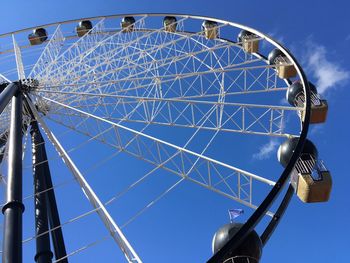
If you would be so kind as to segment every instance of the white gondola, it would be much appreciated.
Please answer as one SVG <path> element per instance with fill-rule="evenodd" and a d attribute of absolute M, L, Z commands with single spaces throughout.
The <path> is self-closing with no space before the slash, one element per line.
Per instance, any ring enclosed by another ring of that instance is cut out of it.
<path fill-rule="evenodd" d="M 326 100 L 320 98 L 316 88 L 313 84 L 309 82 L 309 86 L 311 95 L 311 108 L 310 123 L 323 123 L 326 121 L 328 110 L 328 104 Z M 287 101 L 293 106 L 300 107 L 304 107 L 305 101 L 305 97 L 303 87 L 301 83 L 298 81 L 293 83 L 289 86 L 287 90 L 286 97 Z M 301 111 L 299 114 L 301 119 L 304 121 L 305 117 L 305 111 Z"/>
<path fill-rule="evenodd" d="M 294 78 L 297 74 L 296 68 L 294 66 L 285 55 L 285 54 L 278 49 L 273 49 L 268 56 L 268 60 L 270 65 L 276 65 L 276 68 L 278 76 L 283 79 Z"/>
<path fill-rule="evenodd" d="M 326 168 L 322 161 L 318 159 L 318 152 L 314 144 L 310 140 L 306 139 L 302 152 L 302 153 L 296 163 L 291 174 L 291 183 L 294 188 L 296 193 L 300 200 L 307 203 L 322 202 L 327 202 L 329 199 L 332 187 L 332 180 L 330 172 Z M 277 156 L 280 163 L 285 167 L 287 166 L 297 144 L 300 138 L 295 137 L 285 141 L 285 142 L 280 145 Z"/>
<path fill-rule="evenodd" d="M 238 41 L 242 46 L 245 52 L 251 53 L 255 53 L 258 52 L 259 48 L 259 40 L 258 36 L 248 31 L 244 30 L 242 30 L 239 34 L 237 38 Z"/>
<path fill-rule="evenodd" d="M 332 180 L 330 172 L 326 168 L 322 161 L 314 159 L 312 155 L 307 155 L 309 156 L 304 156 L 304 159 L 301 157 L 297 162 L 291 176 L 291 182 L 299 199 L 306 203 L 327 202 L 329 199 L 332 187 Z"/>
<path fill-rule="evenodd" d="M 176 17 L 172 16 L 168 16 L 164 17 L 163 23 L 164 29 L 166 32 L 170 32 L 172 33 L 176 32 L 177 25 L 177 21 Z"/>
<path fill-rule="evenodd" d="M 28 37 L 29 40 L 31 45 L 37 45 L 41 44 L 46 41 L 48 37 L 47 34 L 46 30 L 43 28 L 37 28 L 33 30 L 33 34 L 32 32 Z"/>
<path fill-rule="evenodd" d="M 217 22 L 207 20 L 202 23 L 202 30 L 204 34 L 207 39 L 214 39 L 219 37 L 218 29 L 218 25 Z"/>
<path fill-rule="evenodd" d="M 122 18 L 121 24 L 122 32 L 126 33 L 128 32 L 132 32 L 134 29 L 134 25 L 136 21 L 134 17 L 130 16 L 129 16 Z"/>
<path fill-rule="evenodd" d="M 92 22 L 88 20 L 83 20 L 82 22 L 81 20 L 76 28 L 76 32 L 79 37 L 81 37 L 85 35 L 87 33 L 92 29 Z"/>

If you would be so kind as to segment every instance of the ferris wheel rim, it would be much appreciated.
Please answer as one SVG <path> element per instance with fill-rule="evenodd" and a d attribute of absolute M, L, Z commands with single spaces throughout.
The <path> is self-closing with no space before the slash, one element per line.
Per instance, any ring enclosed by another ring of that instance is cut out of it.
<path fill-rule="evenodd" d="M 269 42 L 274 46 L 278 48 L 286 54 L 286 55 L 294 65 L 301 79 L 303 86 L 305 94 L 305 98 L 306 102 L 304 106 L 305 115 L 302 123 L 301 132 L 298 143 L 292 156 L 291 157 L 289 162 L 279 178 L 278 182 L 272 190 L 281 187 L 286 183 L 290 173 L 302 150 L 302 148 L 306 138 L 309 126 L 311 108 L 310 95 L 310 90 L 306 76 L 303 70 L 297 61 L 294 57 L 291 52 L 282 45 L 270 37 L 252 28 L 246 26 L 231 22 L 223 20 L 210 17 L 202 16 L 188 15 L 172 13 L 156 13 L 144 14 L 127 14 L 113 15 L 92 17 L 88 18 L 84 18 L 69 20 L 42 25 L 40 27 L 54 26 L 60 24 L 78 22 L 84 19 L 88 19 L 95 20 L 105 18 L 119 18 L 127 15 L 128 16 L 132 15 L 137 16 L 161 16 L 172 15 L 181 17 L 185 17 L 204 20 L 209 19 L 216 22 L 226 24 L 243 29 L 248 30 L 260 36 L 263 36 L 265 40 Z M 8 36 L 12 34 L 18 34 L 16 33 L 27 31 L 37 27 L 32 27 L 24 29 L 15 31 L 9 33 L 1 34 L 0 37 Z M 257 54 L 264 58 L 266 60 L 261 54 Z M 226 41 L 230 41 L 231 40 L 223 39 Z"/>
<path fill-rule="evenodd" d="M 301 77 L 301 82 L 307 83 L 306 77 L 303 73 L 301 68 L 290 52 L 275 40 L 265 34 L 250 27 L 246 26 L 236 23 L 224 20 L 206 16 L 190 15 L 186 14 L 170 13 L 138 13 L 134 14 L 121 14 L 115 15 L 99 16 L 83 18 L 61 21 L 53 23 L 42 25 L 39 27 L 45 27 L 71 23 L 80 21 L 84 19 L 88 19 L 95 20 L 109 18 L 120 18 L 126 16 L 154 17 L 158 17 L 163 16 L 172 15 L 185 18 L 190 18 L 200 20 L 210 20 L 227 25 L 250 31 L 256 34 L 271 43 L 278 48 L 287 55 L 292 63 L 296 66 L 296 69 Z M 305 129 L 308 123 L 308 118 L 310 109 L 310 105 L 308 105 L 308 94 L 307 89 L 305 84 L 304 87 L 306 96 L 305 113 L 305 118 L 302 124 L 302 129 L 300 139 L 304 137 Z M 32 27 L 24 29 L 15 31 L 0 35 L 0 37 L 7 35 L 15 34 L 21 32 L 31 30 L 38 27 Z M 258 53 L 254 53 L 254 56 L 261 58 L 266 61 L 266 57 Z M 218 37 L 218 39 L 226 42 L 230 42 L 235 43 L 231 40 Z M 298 155 L 296 150 L 294 154 Z M 284 80 L 289 83 L 288 79 Z"/>

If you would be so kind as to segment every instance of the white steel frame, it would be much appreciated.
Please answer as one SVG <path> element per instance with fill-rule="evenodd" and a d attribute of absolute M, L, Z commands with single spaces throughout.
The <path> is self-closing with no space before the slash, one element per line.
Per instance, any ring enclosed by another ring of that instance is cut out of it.
<path fill-rule="evenodd" d="M 263 177 L 206 156 L 204 153 L 218 132 L 229 132 L 278 137 L 290 137 L 299 135 L 286 130 L 285 122 L 289 113 L 305 111 L 305 103 L 299 107 L 230 102 L 227 98 L 234 95 L 271 93 L 286 90 L 288 82 L 279 81 L 276 73 L 275 66 L 266 64 L 264 57 L 259 54 L 246 54 L 240 44 L 222 39 L 208 40 L 199 32 L 185 31 L 185 23 L 192 19 L 199 20 L 211 20 L 218 23 L 219 31 L 225 27 L 233 27 L 249 31 L 257 35 L 259 40 L 266 41 L 284 51 L 283 47 L 267 36 L 251 28 L 227 21 L 206 17 L 174 14 L 178 19 L 178 31 L 172 34 L 164 32 L 163 28 L 146 28 L 147 17 L 162 17 L 170 14 L 132 14 L 138 18 L 134 26 L 135 30 L 129 33 L 124 33 L 120 30 L 106 28 L 105 20 L 124 17 L 123 15 L 89 18 L 97 22 L 89 32 L 74 42 L 75 36 L 67 35 L 60 27 L 80 20 L 72 20 L 46 25 L 40 27 L 55 27 L 54 33 L 47 42 L 39 58 L 27 76 L 39 81 L 39 87 L 31 91 L 27 98 L 28 103 L 36 118 L 70 170 L 116 242 L 123 252 L 129 262 L 142 262 L 138 256 L 65 150 L 42 119 L 46 117 L 53 121 L 154 165 L 156 169 L 161 168 L 182 177 L 178 183 L 185 179 L 255 209 L 258 207 L 253 203 L 253 181 L 273 186 L 275 182 Z M 201 153 L 199 153 L 147 134 L 144 130 L 151 125 L 160 125 L 182 128 L 193 129 L 195 137 L 198 130 L 215 131 L 214 135 Z M 26 29 L 1 35 L 0 38 L 12 35 L 13 49 L 0 51 L 0 55 L 14 52 L 16 60 L 18 79 L 25 79 L 25 68 L 22 61 L 21 50 L 30 46 L 17 44 L 15 35 L 30 29 Z M 138 123 L 145 126 L 142 130 L 132 129 L 120 123 Z M 6 109 L 0 117 L 2 123 L 8 119 Z M 286 52 L 289 65 L 295 65 L 294 59 Z M 0 123 L 0 132 L 6 131 L 6 125 Z M 10 82 L 5 76 L 0 75 L 0 80 Z M 236 178 L 233 186 L 231 178 Z M 32 99 L 38 109 L 32 104 Z M 296 68 L 300 77 L 301 72 Z"/>

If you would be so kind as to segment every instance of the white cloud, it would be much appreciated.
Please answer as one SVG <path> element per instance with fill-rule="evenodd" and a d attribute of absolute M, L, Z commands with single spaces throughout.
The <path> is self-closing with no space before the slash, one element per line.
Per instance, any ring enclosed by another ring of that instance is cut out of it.
<path fill-rule="evenodd" d="M 316 85 L 317 89 L 320 94 L 324 93 L 339 86 L 342 86 L 346 84 L 350 78 L 350 72 L 341 67 L 341 65 L 333 61 L 330 61 L 327 57 L 327 51 L 325 47 L 317 44 L 309 40 L 307 43 L 307 50 L 304 56 L 304 61 L 306 65 L 306 70 L 311 73 L 316 80 Z"/>
<path fill-rule="evenodd" d="M 273 38 L 273 39 L 282 44 L 284 43 L 285 39 L 285 37 L 276 31 L 271 31 L 273 32 L 268 32 L 267 34 L 268 36 Z M 271 44 L 270 44 L 266 41 L 262 41 L 262 48 L 264 49 L 268 47 L 270 47 L 271 49 Z"/>
<path fill-rule="evenodd" d="M 275 40 L 279 42 L 280 43 L 284 43 L 285 39 L 286 38 L 282 35 L 276 30 L 275 31 L 269 32 L 267 35 L 271 37 Z"/>
<path fill-rule="evenodd" d="M 275 139 L 270 139 L 270 141 L 260 147 L 258 152 L 254 154 L 253 153 L 253 158 L 258 160 L 262 160 L 270 158 L 271 155 L 277 152 L 277 148 L 279 144 L 279 142 Z"/>

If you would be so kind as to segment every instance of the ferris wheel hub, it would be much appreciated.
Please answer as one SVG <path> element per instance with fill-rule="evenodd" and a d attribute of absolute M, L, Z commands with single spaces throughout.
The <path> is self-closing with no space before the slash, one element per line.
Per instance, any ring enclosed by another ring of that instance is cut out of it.
<path fill-rule="evenodd" d="M 22 85 L 20 85 L 22 90 L 22 91 L 28 93 L 32 91 L 33 90 L 37 89 L 39 85 L 39 81 L 36 79 L 30 78 L 26 78 L 28 79 L 23 79 L 18 81 L 16 81 Z"/>

